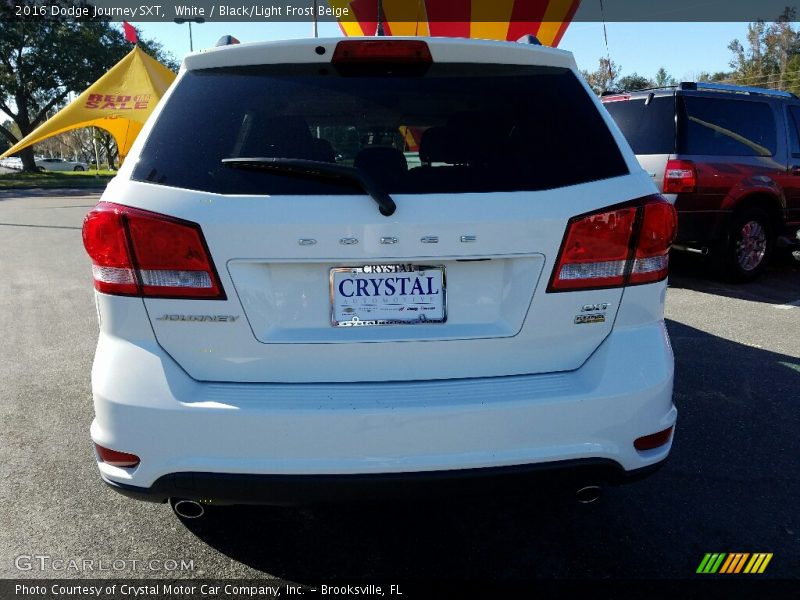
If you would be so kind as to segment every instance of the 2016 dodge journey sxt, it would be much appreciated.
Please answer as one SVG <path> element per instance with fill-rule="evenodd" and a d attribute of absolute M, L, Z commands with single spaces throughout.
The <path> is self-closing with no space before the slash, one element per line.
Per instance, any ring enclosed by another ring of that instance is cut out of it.
<path fill-rule="evenodd" d="M 187 56 L 178 78 L 142 131 L 128 158 L 84 223 L 83 238 L 91 260 L 101 330 L 91 379 L 96 417 L 90 428 L 103 481 L 127 495 L 158 501 L 279 504 L 471 489 L 568 479 L 588 487 L 638 477 L 655 469 L 669 454 L 677 411 L 672 402 L 673 358 L 663 319 L 669 250 L 676 228 L 674 208 L 660 196 L 606 111 L 580 77 L 571 53 L 529 44 L 450 39 L 360 38 L 241 44 Z"/>

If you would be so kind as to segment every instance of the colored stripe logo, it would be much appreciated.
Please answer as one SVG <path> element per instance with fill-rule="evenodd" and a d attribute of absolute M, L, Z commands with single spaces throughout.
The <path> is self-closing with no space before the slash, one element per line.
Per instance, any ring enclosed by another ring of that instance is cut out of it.
<path fill-rule="evenodd" d="M 773 557 L 773 553 L 706 553 L 696 571 L 699 574 L 737 574 L 741 573 L 748 574 L 760 574 L 765 572 L 767 566 Z"/>

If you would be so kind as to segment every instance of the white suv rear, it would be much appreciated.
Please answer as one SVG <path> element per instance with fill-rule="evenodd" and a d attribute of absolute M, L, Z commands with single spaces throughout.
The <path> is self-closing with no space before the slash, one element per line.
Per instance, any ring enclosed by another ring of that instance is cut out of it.
<path fill-rule="evenodd" d="M 668 253 L 675 229 L 674 209 L 660 197 L 609 116 L 581 79 L 570 53 L 538 46 L 473 40 L 380 38 L 353 40 L 310 40 L 230 46 L 188 56 L 178 79 L 142 132 L 124 165 L 84 224 L 84 242 L 93 264 L 100 332 L 92 379 L 96 416 L 91 429 L 102 479 L 125 494 L 158 501 L 176 497 L 222 503 L 284 503 L 388 493 L 458 482 L 514 481 L 529 475 L 566 473 L 577 486 L 619 481 L 651 471 L 669 454 L 677 411 L 672 403 L 673 359 L 663 319 Z"/>

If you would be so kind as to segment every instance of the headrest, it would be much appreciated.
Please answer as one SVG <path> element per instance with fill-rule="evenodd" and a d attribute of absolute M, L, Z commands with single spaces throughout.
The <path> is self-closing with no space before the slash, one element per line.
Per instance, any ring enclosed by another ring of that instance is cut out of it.
<path fill-rule="evenodd" d="M 463 131 L 449 126 L 436 126 L 428 129 L 422 135 L 419 152 L 421 163 L 426 164 L 441 162 L 451 164 L 469 164 L 470 141 Z"/>
<path fill-rule="evenodd" d="M 407 161 L 405 155 L 399 150 L 395 148 L 383 146 L 367 146 L 360 151 L 356 156 L 353 163 L 355 167 L 379 176 L 388 173 L 396 175 L 407 171 L 408 167 Z"/>

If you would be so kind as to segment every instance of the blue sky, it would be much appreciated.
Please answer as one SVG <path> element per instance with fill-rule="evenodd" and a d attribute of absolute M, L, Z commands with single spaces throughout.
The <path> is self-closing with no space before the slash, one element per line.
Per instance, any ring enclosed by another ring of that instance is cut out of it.
<path fill-rule="evenodd" d="M 713 72 L 727 69 L 731 54 L 726 46 L 734 38 L 744 39 L 747 23 L 608 23 L 607 27 L 609 48 L 612 60 L 622 67 L 623 74 L 637 73 L 651 78 L 661 65 L 678 80 L 692 80 L 701 71 Z M 310 23 L 233 23 L 192 24 L 195 50 L 213 46 L 222 35 L 232 34 L 243 42 L 310 37 L 312 30 Z M 606 54 L 602 23 L 571 23 L 559 47 L 573 51 L 580 69 L 596 70 L 598 59 Z M 157 39 L 179 59 L 189 51 L 188 25 L 170 23 L 133 23 L 145 36 Z M 320 23 L 320 36 L 341 36 L 340 31 L 336 23 Z"/>
<path fill-rule="evenodd" d="M 644 76 L 652 77 L 660 66 L 664 66 L 669 73 L 679 80 L 693 80 L 700 71 L 712 72 L 729 70 L 729 62 L 732 56 L 727 47 L 731 40 L 737 38 L 743 41 L 747 30 L 747 23 L 608 23 L 607 27 L 609 51 L 613 61 L 622 67 L 623 74 L 637 73 Z M 606 54 L 602 23 L 572 23 L 558 47 L 573 52 L 580 69 L 596 70 L 598 59 Z"/>

